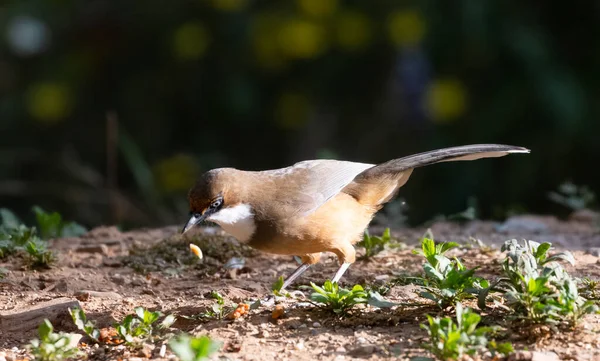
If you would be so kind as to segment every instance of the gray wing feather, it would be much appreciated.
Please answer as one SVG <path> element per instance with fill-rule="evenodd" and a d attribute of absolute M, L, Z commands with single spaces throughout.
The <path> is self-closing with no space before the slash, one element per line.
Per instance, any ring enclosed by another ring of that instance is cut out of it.
<path fill-rule="evenodd" d="M 297 163 L 289 167 L 270 171 L 265 171 L 278 178 L 277 184 L 280 202 L 285 205 L 289 216 L 307 215 L 313 212 L 330 199 L 336 195 L 354 179 L 361 172 L 374 166 L 374 164 L 332 160 L 310 160 Z"/>

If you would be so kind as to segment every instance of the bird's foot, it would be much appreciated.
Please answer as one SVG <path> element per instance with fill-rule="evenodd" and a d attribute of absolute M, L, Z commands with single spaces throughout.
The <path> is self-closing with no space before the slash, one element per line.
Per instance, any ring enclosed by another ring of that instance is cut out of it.
<path fill-rule="evenodd" d="M 261 300 L 261 305 L 265 307 L 273 307 L 276 301 L 276 296 L 271 294 L 272 295 L 268 295 Z"/>

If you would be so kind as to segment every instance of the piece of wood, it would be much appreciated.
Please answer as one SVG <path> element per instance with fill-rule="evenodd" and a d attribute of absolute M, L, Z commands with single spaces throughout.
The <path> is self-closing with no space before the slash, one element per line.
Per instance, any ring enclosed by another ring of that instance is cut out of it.
<path fill-rule="evenodd" d="M 70 318 L 68 309 L 81 308 L 79 302 L 75 299 L 63 297 L 23 308 L 0 312 L 0 329 L 4 332 L 25 332 L 37 329 L 44 319 L 48 319 L 50 322 L 54 323 L 66 317 Z"/>

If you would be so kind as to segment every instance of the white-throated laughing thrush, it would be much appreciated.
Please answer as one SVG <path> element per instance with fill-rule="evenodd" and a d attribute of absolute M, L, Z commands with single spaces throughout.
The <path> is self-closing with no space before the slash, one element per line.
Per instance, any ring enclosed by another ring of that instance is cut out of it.
<path fill-rule="evenodd" d="M 359 241 L 376 212 L 396 195 L 399 188 L 404 185 L 415 168 L 446 161 L 472 160 L 491 157 L 498 157 L 513 153 L 529 153 L 529 149 L 508 145 L 480 144 L 440 149 L 392 160 L 378 165 L 334 160 L 307 160 L 282 169 L 259 171 L 245 171 L 232 168 L 213 169 L 203 174 L 189 192 L 190 218 L 182 232 L 205 220 L 216 223 L 232 236 L 254 248 L 268 253 L 299 256 L 303 262 L 284 282 L 283 289 L 288 286 L 313 264 L 318 262 L 322 252 L 331 252 L 337 255 L 340 266 L 332 280 L 338 282 L 347 269 L 355 260 L 354 244 Z"/>

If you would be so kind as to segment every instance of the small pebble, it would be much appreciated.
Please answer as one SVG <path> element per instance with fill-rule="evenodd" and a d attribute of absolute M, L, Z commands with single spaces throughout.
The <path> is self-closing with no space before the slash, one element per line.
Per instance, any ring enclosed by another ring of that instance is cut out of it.
<path fill-rule="evenodd" d="M 375 351 L 375 346 L 373 345 L 361 345 L 356 348 L 352 350 L 351 350 L 349 354 L 356 357 L 363 357 L 372 355 Z"/>
<path fill-rule="evenodd" d="M 311 325 L 315 328 L 321 328 L 321 324 L 319 322 L 315 322 Z"/>
<path fill-rule="evenodd" d="M 303 343 L 301 342 L 297 343 L 296 343 L 294 347 L 295 347 L 295 349 L 300 351 L 303 350 L 305 349 L 303 348 L 305 348 Z"/>
<path fill-rule="evenodd" d="M 341 347 L 336 348 L 335 352 L 339 354 L 344 354 L 348 351 L 342 346 L 339 346 Z"/>

